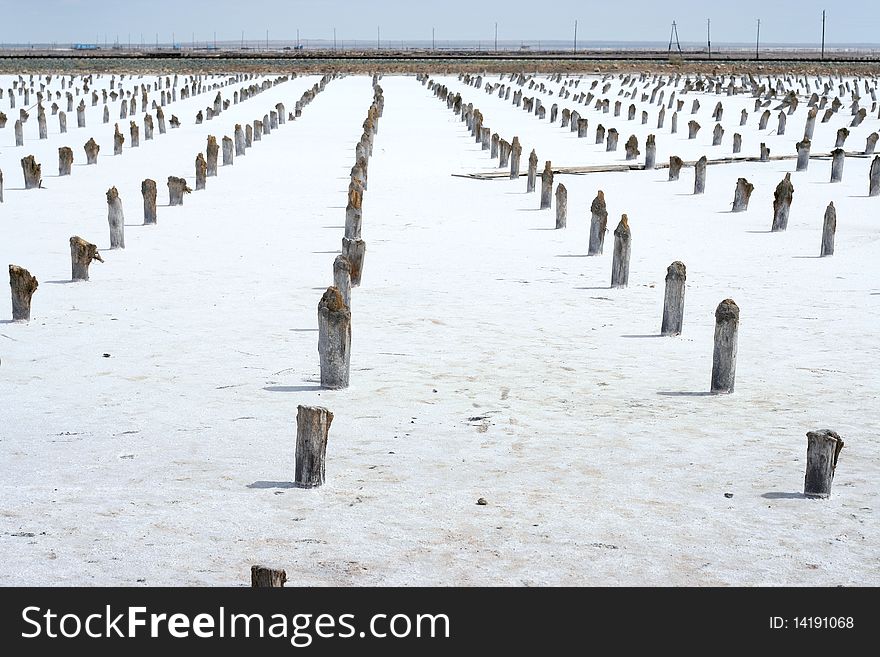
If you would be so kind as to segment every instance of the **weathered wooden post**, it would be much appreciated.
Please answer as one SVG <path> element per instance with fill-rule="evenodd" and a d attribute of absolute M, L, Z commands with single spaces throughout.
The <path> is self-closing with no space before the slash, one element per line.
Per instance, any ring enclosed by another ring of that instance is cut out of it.
<path fill-rule="evenodd" d="M 351 264 L 346 257 L 342 255 L 338 255 L 334 261 L 333 266 L 333 284 L 339 291 L 346 307 L 351 308 Z"/>
<path fill-rule="evenodd" d="M 222 137 L 222 162 L 223 166 L 233 165 L 233 140 L 227 136 Z"/>
<path fill-rule="evenodd" d="M 617 150 L 618 144 L 619 135 L 618 131 L 614 128 L 610 128 L 607 132 L 606 152 L 613 152 Z"/>
<path fill-rule="evenodd" d="M 762 114 L 759 120 L 759 130 L 765 130 L 769 121 L 771 114 L 769 110 L 765 110 Z"/>
<path fill-rule="evenodd" d="M 747 179 L 740 177 L 737 181 L 733 203 L 732 212 L 739 212 L 746 211 L 748 207 L 750 196 L 754 189 L 754 185 L 748 182 Z"/>
<path fill-rule="evenodd" d="M 33 155 L 29 155 L 21 159 L 25 188 L 26 190 L 33 189 L 41 188 L 41 165 L 36 162 Z"/>
<path fill-rule="evenodd" d="M 32 296 L 38 287 L 38 282 L 36 278 L 31 275 L 29 271 L 16 265 L 9 264 L 9 274 L 12 302 L 12 317 L 13 321 L 30 321 Z"/>
<path fill-rule="evenodd" d="M 235 156 L 244 156 L 246 149 L 246 142 L 245 133 L 242 129 L 241 124 L 236 124 L 234 130 Z"/>
<path fill-rule="evenodd" d="M 589 238 L 588 255 L 601 255 L 603 251 L 605 234 L 607 230 L 607 222 L 608 214 L 603 191 L 599 190 L 591 205 L 591 218 Z"/>
<path fill-rule="evenodd" d="M 683 165 L 683 161 L 680 157 L 676 156 L 670 156 L 669 165 L 669 170 L 668 181 L 675 181 L 679 180 L 680 172 Z"/>
<path fill-rule="evenodd" d="M 806 435 L 808 440 L 804 489 L 804 496 L 810 498 L 828 498 L 831 494 L 831 488 L 840 452 L 844 446 L 844 442 L 836 432 L 827 430 L 810 431 Z"/>
<path fill-rule="evenodd" d="M 319 327 L 318 346 L 320 361 L 320 381 L 323 388 L 335 389 L 346 388 L 349 384 L 351 329 L 351 311 L 344 303 L 342 295 L 338 289 L 331 285 L 323 295 L 318 307 L 318 323 Z"/>
<path fill-rule="evenodd" d="M 880 156 L 875 156 L 870 166 L 869 173 L 869 196 L 872 197 L 880 195 Z"/>
<path fill-rule="evenodd" d="M 103 123 L 105 124 L 109 123 L 109 109 L 107 105 L 104 105 L 103 110 Z"/>
<path fill-rule="evenodd" d="M 360 285 L 365 254 L 365 242 L 361 239 L 353 239 L 342 237 L 342 253 L 349 261 L 351 265 L 351 283 L 352 287 L 356 287 Z"/>
<path fill-rule="evenodd" d="M 732 153 L 736 154 L 740 153 L 742 148 L 742 137 L 740 133 L 734 133 L 733 138 Z"/>
<path fill-rule="evenodd" d="M 778 118 L 777 136 L 784 135 L 786 127 L 786 115 L 784 111 L 780 111 Z"/>
<path fill-rule="evenodd" d="M 207 152 L 206 165 L 206 176 L 212 177 L 217 176 L 217 170 L 219 150 L 219 146 L 215 136 L 209 135 L 207 138 L 206 154 Z"/>
<path fill-rule="evenodd" d="M 156 118 L 158 125 L 159 134 L 162 135 L 166 133 L 166 128 L 165 117 L 164 112 L 161 106 L 156 108 Z"/>
<path fill-rule="evenodd" d="M 713 132 L 713 138 L 712 145 L 717 146 L 721 145 L 724 133 L 724 130 L 720 123 L 715 125 Z"/>
<path fill-rule="evenodd" d="M 499 168 L 503 168 L 509 166 L 509 161 L 510 157 L 511 147 L 510 143 L 503 139 L 501 139 L 499 143 Z"/>
<path fill-rule="evenodd" d="M 85 105 L 83 100 L 79 104 L 76 109 L 77 115 L 77 127 L 82 128 L 86 127 L 85 114 Z"/>
<path fill-rule="evenodd" d="M 23 126 L 22 122 L 19 118 L 14 124 L 14 128 L 15 146 L 23 146 Z"/>
<path fill-rule="evenodd" d="M 191 193 L 192 190 L 188 187 L 185 179 L 180 177 L 169 176 L 167 182 L 169 193 L 169 205 L 174 206 L 183 205 L 184 194 Z"/>
<path fill-rule="evenodd" d="M 726 299 L 718 305 L 715 313 L 716 321 L 714 338 L 713 363 L 711 382 L 711 392 L 715 394 L 724 393 L 732 393 L 734 389 L 737 349 L 737 344 L 739 317 L 739 308 L 732 299 Z"/>
<path fill-rule="evenodd" d="M 153 117 L 149 114 L 144 115 L 144 132 L 145 140 L 152 140 L 153 138 L 154 128 Z"/>
<path fill-rule="evenodd" d="M 804 141 L 812 141 L 818 109 L 817 107 L 811 107 L 808 111 L 804 134 Z"/>
<path fill-rule="evenodd" d="M 518 136 L 514 136 L 511 146 L 510 163 L 510 179 L 514 180 L 518 179 L 520 172 L 520 165 L 522 149 Z"/>
<path fill-rule="evenodd" d="M 114 155 L 122 155 L 123 144 L 125 140 L 124 135 L 120 132 L 118 123 L 115 124 L 114 143 Z"/>
<path fill-rule="evenodd" d="M 283 587 L 287 580 L 287 573 L 283 570 L 273 569 L 258 565 L 254 565 L 251 569 L 251 588 L 262 588 Z"/>
<path fill-rule="evenodd" d="M 849 127 L 858 127 L 863 122 L 867 115 L 867 111 L 865 108 L 861 108 L 855 113 L 851 123 Z"/>
<path fill-rule="evenodd" d="M 70 175 L 73 161 L 73 152 L 71 148 L 67 147 L 61 147 L 58 149 L 59 159 L 59 176 L 65 176 Z"/>
<path fill-rule="evenodd" d="M 84 145 L 84 149 L 86 156 L 87 161 L 87 165 L 97 164 L 97 160 L 100 147 L 94 139 L 90 138 L 88 142 Z"/>
<path fill-rule="evenodd" d="M 39 139 L 43 140 L 48 138 L 46 115 L 42 104 L 38 104 L 38 113 L 37 117 L 38 125 L 38 131 Z"/>
<path fill-rule="evenodd" d="M 761 162 L 765 162 L 769 161 L 770 154 L 770 150 L 765 143 L 760 143 L 760 155 L 759 159 Z"/>
<path fill-rule="evenodd" d="M 824 216 L 820 257 L 825 257 L 833 255 L 836 229 L 836 210 L 833 202 L 830 202 L 826 209 Z"/>
<path fill-rule="evenodd" d="M 832 151 L 831 183 L 842 182 L 843 170 L 845 158 L 845 151 L 841 148 L 837 148 Z"/>
<path fill-rule="evenodd" d="M 605 142 L 606 134 L 605 128 L 602 124 L 598 124 L 596 131 L 596 135 L 595 144 L 601 144 Z"/>
<path fill-rule="evenodd" d="M 773 204 L 774 214 L 772 226 L 772 231 L 779 231 L 786 230 L 789 216 L 790 206 L 792 201 L 794 188 L 791 182 L 791 176 L 788 172 L 782 181 L 778 184 L 774 193 L 774 202 Z"/>
<path fill-rule="evenodd" d="M 157 196 L 157 185 L 155 181 L 151 179 L 144 179 L 141 186 L 144 206 L 144 225 L 157 224 L 156 202 Z"/>
<path fill-rule="evenodd" d="M 677 134 L 677 130 L 678 114 L 677 112 L 673 112 L 671 119 L 671 125 L 670 134 Z"/>
<path fill-rule="evenodd" d="M 253 120 L 252 142 L 260 141 L 263 133 L 263 124 L 261 120 Z"/>
<path fill-rule="evenodd" d="M 638 140 L 635 135 L 631 135 L 625 144 L 625 158 L 627 161 L 636 160 L 640 153 L 638 149 Z"/>
<path fill-rule="evenodd" d="M 627 287 L 628 281 L 631 246 L 631 232 L 628 223 L 628 218 L 626 214 L 623 214 L 620 222 L 614 232 L 615 239 L 612 263 L 611 288 L 622 288 Z"/>
<path fill-rule="evenodd" d="M 682 331 L 686 277 L 686 268 L 683 262 L 674 261 L 667 269 L 663 311 L 661 327 L 661 336 L 673 336 L 680 335 Z"/>
<path fill-rule="evenodd" d="M 877 132 L 873 132 L 869 134 L 866 140 L 866 145 L 864 151 L 864 155 L 870 155 L 874 153 L 876 145 L 880 136 Z"/>
<path fill-rule="evenodd" d="M 63 111 L 58 114 L 59 127 L 59 131 L 62 135 L 67 133 L 67 126 L 66 115 Z"/>
<path fill-rule="evenodd" d="M 553 173 L 550 159 L 547 160 L 543 171 L 541 175 L 542 183 L 540 205 L 540 209 L 546 209 L 551 207 L 553 180 Z"/>
<path fill-rule="evenodd" d="M 72 272 L 72 280 L 76 281 L 80 280 L 85 281 L 89 281 L 89 267 L 92 261 L 96 260 L 100 262 L 104 262 L 96 246 L 77 236 L 74 236 L 69 239 L 71 252 Z"/>
<path fill-rule="evenodd" d="M 124 239 L 124 219 L 122 203 L 116 188 L 112 187 L 107 191 L 106 195 L 108 206 L 108 220 L 110 231 L 110 249 L 125 248 Z"/>
<path fill-rule="evenodd" d="M 837 133 L 835 145 L 835 149 L 839 149 L 843 147 L 846 140 L 850 133 L 850 131 L 845 127 L 838 129 Z"/>
<path fill-rule="evenodd" d="M 588 119 L 579 117 L 577 120 L 577 138 L 586 138 L 588 135 Z"/>
<path fill-rule="evenodd" d="M 688 135 L 688 139 L 691 140 L 695 139 L 701 127 L 700 124 L 693 120 L 688 122 L 688 128 L 689 130 Z"/>
<path fill-rule="evenodd" d="M 811 143 L 810 139 L 806 138 L 804 140 L 796 144 L 797 157 L 796 172 L 805 171 L 808 169 L 810 155 Z"/>
<path fill-rule="evenodd" d="M 706 156 L 702 156 L 695 164 L 695 173 L 694 194 L 703 194 L 705 190 L 705 186 L 707 162 Z"/>
<path fill-rule="evenodd" d="M 130 121 L 130 125 L 131 145 L 132 148 L 139 147 L 139 127 L 135 121 Z"/>
<path fill-rule="evenodd" d="M 648 134 L 646 141 L 646 155 L 644 168 L 647 170 L 654 170 L 656 163 L 656 149 L 655 134 Z"/>
<path fill-rule="evenodd" d="M 563 183 L 558 183 L 556 190 L 556 223 L 555 228 L 558 229 L 565 228 L 567 221 L 567 190 Z"/>
<path fill-rule="evenodd" d="M 301 488 L 315 488 L 323 485 L 325 478 L 325 457 L 329 430 L 334 416 L 327 408 L 299 405 L 297 416 L 297 435 L 295 459 L 295 484 Z M 347 380 L 346 385 L 337 387 L 347 387 Z"/>
<path fill-rule="evenodd" d="M 345 237 L 351 240 L 361 239 L 363 186 L 360 180 L 353 178 L 349 186 L 345 220 Z"/>
<path fill-rule="evenodd" d="M 207 164 L 203 153 L 200 152 L 197 156 L 195 162 L 195 175 L 196 179 L 195 186 L 195 191 L 204 190 L 206 186 Z"/>
<path fill-rule="evenodd" d="M 747 110 L 743 109 L 741 112 L 739 125 L 744 127 L 747 123 L 748 118 L 748 114 Z"/>
<path fill-rule="evenodd" d="M 530 154 L 528 162 L 527 189 L 527 193 L 531 193 L 535 191 L 536 187 L 537 167 L 538 159 L 535 150 L 533 149 Z"/>

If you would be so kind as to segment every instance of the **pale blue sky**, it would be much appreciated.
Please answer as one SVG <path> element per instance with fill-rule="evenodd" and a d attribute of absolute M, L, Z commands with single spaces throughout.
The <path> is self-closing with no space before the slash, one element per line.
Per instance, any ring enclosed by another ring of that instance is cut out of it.
<path fill-rule="evenodd" d="M 755 42 L 755 20 L 760 17 L 762 43 L 819 43 L 822 8 L 828 9 L 827 43 L 880 43 L 880 11 L 877 2 L 865 0 L 838 2 L 814 0 L 744 0 L 715 2 L 703 0 L 624 0 L 620 1 L 534 0 L 433 0 L 427 3 L 414 0 L 209 0 L 0 0 L 0 42 L 94 42 L 96 37 L 125 42 L 156 41 L 169 42 L 173 31 L 178 41 L 188 43 L 194 33 L 197 41 L 211 40 L 216 30 L 218 40 L 239 40 L 243 29 L 247 40 L 264 39 L 267 27 L 271 39 L 295 39 L 298 27 L 303 38 L 332 39 L 334 26 L 339 39 L 376 40 L 376 25 L 381 25 L 382 40 L 430 39 L 433 25 L 438 40 L 459 39 L 491 41 L 497 20 L 500 41 L 571 39 L 575 19 L 579 20 L 578 37 L 581 45 L 594 41 L 668 41 L 671 21 L 677 20 L 681 41 L 705 42 L 707 17 L 712 19 L 712 42 Z"/>

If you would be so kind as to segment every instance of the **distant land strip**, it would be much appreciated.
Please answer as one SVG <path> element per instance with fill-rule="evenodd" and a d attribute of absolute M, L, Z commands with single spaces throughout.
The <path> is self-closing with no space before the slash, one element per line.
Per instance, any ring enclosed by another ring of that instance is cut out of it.
<path fill-rule="evenodd" d="M 116 50 L 0 50 L 0 73 L 138 72 L 143 71 L 259 72 L 318 71 L 360 72 L 373 71 L 393 73 L 454 71 L 541 72 L 583 72 L 588 73 L 633 70 L 667 72 L 677 70 L 725 73 L 758 69 L 771 73 L 779 71 L 848 74 L 877 74 L 880 70 L 880 57 L 873 51 L 834 52 L 821 59 L 819 51 L 777 49 L 756 55 L 743 50 L 716 52 L 710 58 L 705 51 L 675 53 L 641 50 L 603 50 L 524 52 L 512 51 L 490 52 L 483 51 L 369 50 L 247 51 L 225 50 L 213 52 L 177 50 L 120 51 Z"/>

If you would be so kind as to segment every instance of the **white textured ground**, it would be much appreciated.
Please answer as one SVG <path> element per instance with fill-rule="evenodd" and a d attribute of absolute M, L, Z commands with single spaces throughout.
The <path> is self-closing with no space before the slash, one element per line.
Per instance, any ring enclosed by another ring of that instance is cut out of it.
<path fill-rule="evenodd" d="M 830 161 L 814 159 L 807 172 L 793 174 L 795 194 L 788 231 L 770 234 L 772 191 L 795 161 L 709 166 L 705 196 L 692 196 L 692 169 L 670 184 L 665 170 L 556 177 L 569 191 L 569 228 L 558 231 L 521 180 L 478 181 L 449 175 L 494 168 L 457 118 L 413 77 L 384 77 L 385 109 L 370 166 L 362 232 L 367 245 L 363 285 L 353 291 L 352 387 L 332 392 L 318 389 L 316 308 L 341 243 L 348 174 L 372 94 L 368 76 L 333 80 L 298 119 L 274 131 L 177 208 L 167 208 L 167 175 L 186 175 L 193 186 L 193 160 L 209 134 L 232 136 L 233 125 L 260 118 L 280 100 L 289 108 L 318 77 L 301 77 L 275 87 L 196 127 L 192 118 L 212 100 L 214 91 L 166 107 L 184 126 L 113 158 L 112 134 L 119 104 L 112 103 L 110 126 L 89 103 L 87 129 L 69 112 L 67 136 L 49 115 L 50 139 L 38 142 L 35 109 L 25 127 L 25 147 L 14 148 L 12 126 L 19 112 L 0 99 L 10 122 L 0 132 L 0 165 L 7 189 L 0 210 L 0 262 L 24 266 L 40 279 L 30 324 L 11 323 L 8 301 L 0 309 L 0 584 L 247 584 L 252 562 L 284 566 L 291 584 L 880 585 L 877 511 L 880 419 L 880 198 L 867 198 L 868 158 L 847 158 L 843 184 L 829 184 Z M 626 137 L 657 133 L 658 159 L 729 156 L 733 132 L 743 132 L 743 154 L 756 155 L 761 140 L 776 154 L 791 153 L 804 131 L 806 96 L 781 137 L 775 135 L 777 111 L 761 135 L 751 97 L 701 95 L 700 136 L 688 142 L 689 93 L 676 136 L 655 128 L 657 107 L 635 101 L 651 113 L 648 126 L 618 118 L 558 99 L 590 120 L 587 140 L 457 80 L 436 77 L 481 109 L 489 128 L 523 143 L 523 173 L 530 149 L 559 166 L 622 162 Z M 335 412 L 327 454 L 327 484 L 316 490 L 292 489 L 296 405 L 323 404 Z M 601 257 L 586 257 L 590 202 L 599 188 L 606 192 L 610 232 L 627 212 L 634 238 L 629 289 L 609 290 L 612 234 Z M 741 308 L 736 393 L 708 396 L 715 306 L 730 296 Z M 846 440 L 830 501 L 802 499 L 806 430 L 835 428 Z M 684 331 L 680 338 L 658 338 L 666 266 L 679 258 L 689 268 Z M 93 263 L 91 282 L 71 284 L 68 239 L 74 233 L 98 244 L 107 263 Z M 110 251 L 104 191 L 118 187 L 127 218 L 125 251 Z M 839 212 L 836 255 L 818 259 L 822 216 L 831 199 Z M 142 227 L 140 181 L 149 176 L 160 182 L 158 226 Z M 837 128 L 849 124 L 848 104 L 826 125 L 817 124 L 812 153 L 830 152 Z M 23 191 L 19 159 L 32 152 L 43 165 L 45 190 Z M 735 180 L 742 175 L 757 186 L 747 213 L 729 214 Z M 53 177 L 59 145 L 73 146 L 76 162 L 71 178 Z M 598 122 L 621 132 L 616 154 L 592 143 Z M 718 98 L 724 103 L 724 144 L 711 148 L 711 114 Z M 856 151 L 880 125 L 876 110 L 846 141 Z M 85 167 L 82 145 L 92 135 L 102 146 L 98 167 Z M 748 126 L 738 128 L 741 108 L 750 111 Z"/>

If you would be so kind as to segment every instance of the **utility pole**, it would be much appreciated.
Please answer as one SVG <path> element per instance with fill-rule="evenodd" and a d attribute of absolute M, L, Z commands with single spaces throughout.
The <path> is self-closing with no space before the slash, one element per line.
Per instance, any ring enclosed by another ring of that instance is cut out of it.
<path fill-rule="evenodd" d="M 377 50 L 380 50 L 380 26 L 377 26 Z"/>
<path fill-rule="evenodd" d="M 300 35 L 299 28 L 297 28 L 297 49 L 301 48 L 300 47 Z"/>
<path fill-rule="evenodd" d="M 710 29 L 711 23 L 711 19 L 707 19 L 707 41 L 708 53 L 708 57 L 711 58 L 711 33 Z"/>
<path fill-rule="evenodd" d="M 677 25 L 675 21 L 673 21 L 671 29 L 669 44 L 668 49 L 668 53 L 672 53 L 672 46 L 674 40 L 679 55 L 681 55 L 682 51 L 677 30 Z"/>
<path fill-rule="evenodd" d="M 825 33 L 826 13 L 823 9 L 822 16 L 822 29 L 821 52 L 821 57 L 824 61 L 825 43 Z"/>
<path fill-rule="evenodd" d="M 214 31 L 213 36 L 213 47 L 215 51 L 217 48 L 216 31 Z"/>
<path fill-rule="evenodd" d="M 266 32 L 266 49 L 268 52 L 269 46 L 269 31 L 267 27 Z"/>
<path fill-rule="evenodd" d="M 436 28 L 432 27 L 432 47 L 431 45 L 432 52 L 435 48 L 435 29 Z"/>
<path fill-rule="evenodd" d="M 498 26 L 497 22 L 495 22 L 495 26 L 494 45 L 494 50 L 497 51 L 498 49 Z"/>
<path fill-rule="evenodd" d="M 333 27 L 333 48 L 335 52 L 337 46 L 336 35 L 336 29 L 337 28 Z"/>
<path fill-rule="evenodd" d="M 761 22 L 760 19 L 757 19 L 757 31 L 756 42 L 755 59 L 758 60 L 759 58 L 759 53 L 760 31 L 760 26 Z"/>
<path fill-rule="evenodd" d="M 578 24 L 578 20 L 576 19 L 574 23 L 574 33 L 573 52 L 576 53 L 577 49 L 577 36 Z"/>
<path fill-rule="evenodd" d="M 244 48 L 244 32 L 242 29 L 241 36 L 241 45 L 240 47 L 242 51 Z"/>

